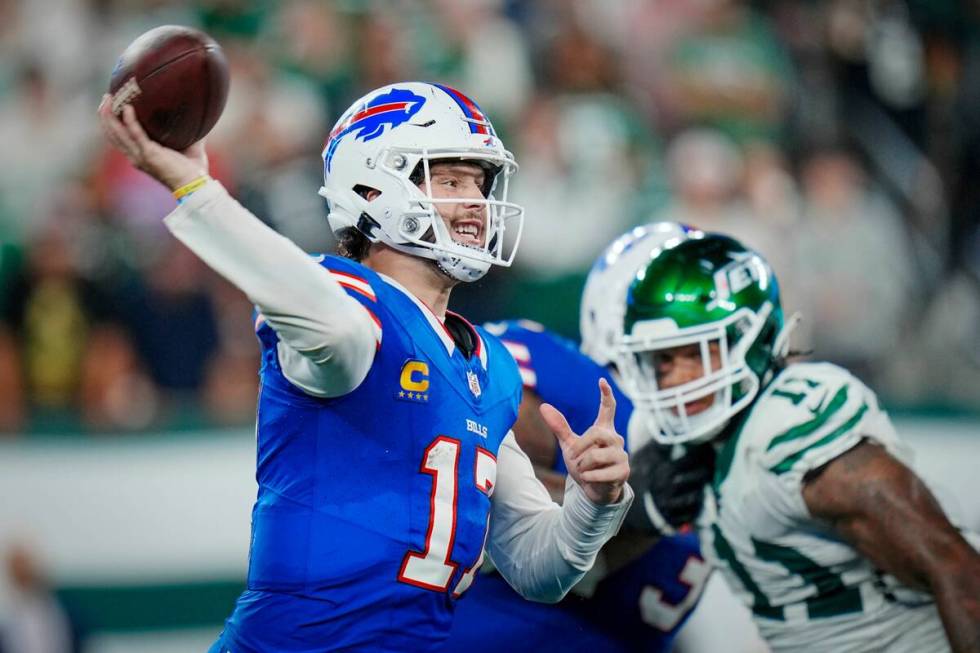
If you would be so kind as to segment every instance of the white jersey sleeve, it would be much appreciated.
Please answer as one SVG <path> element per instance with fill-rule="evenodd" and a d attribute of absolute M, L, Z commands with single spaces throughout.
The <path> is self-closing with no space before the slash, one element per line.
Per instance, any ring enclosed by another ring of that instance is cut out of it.
<path fill-rule="evenodd" d="M 205 186 L 193 193 L 163 221 L 173 235 L 216 271 L 244 292 L 280 337 L 279 360 L 286 378 L 309 394 L 322 397 L 340 396 L 354 390 L 365 378 L 373 362 L 380 329 L 365 308 L 347 294 L 335 279 L 296 245 L 264 224 L 228 194 L 219 182 L 210 180 Z"/>
<path fill-rule="evenodd" d="M 794 519 L 810 519 L 802 494 L 803 483 L 807 475 L 837 458 L 864 440 L 868 440 L 882 446 L 898 459 L 911 464 L 911 453 L 901 442 L 886 412 L 880 408 L 875 393 L 862 382 L 843 368 L 828 363 L 801 363 L 788 367 L 766 390 L 745 426 L 748 446 L 761 468 L 762 477 L 780 485 L 780 491 L 761 495 L 773 499 L 772 510 L 778 515 Z"/>
<path fill-rule="evenodd" d="M 802 496 L 806 476 L 868 439 L 909 465 L 911 458 L 871 390 L 843 368 L 823 363 L 797 363 L 784 369 L 753 403 L 719 451 L 714 482 L 706 498 L 705 512 L 699 522 L 702 550 L 752 611 L 757 625 L 773 651 L 856 652 L 945 650 L 932 644 L 942 639 L 942 627 L 930 597 L 898 585 L 897 581 L 878 570 L 825 522 L 811 515 Z"/>
<path fill-rule="evenodd" d="M 527 599 L 544 602 L 557 602 L 579 581 L 592 566 L 601 547 L 618 531 L 633 497 L 632 491 L 627 484 L 620 502 L 609 505 L 597 505 L 591 502 L 571 477 L 567 477 L 564 504 L 560 506 L 552 501 L 547 491 L 535 475 L 531 462 L 520 448 L 512 432 L 504 439 L 498 452 L 498 473 L 493 496 L 487 551 L 495 566 L 514 589 Z"/>

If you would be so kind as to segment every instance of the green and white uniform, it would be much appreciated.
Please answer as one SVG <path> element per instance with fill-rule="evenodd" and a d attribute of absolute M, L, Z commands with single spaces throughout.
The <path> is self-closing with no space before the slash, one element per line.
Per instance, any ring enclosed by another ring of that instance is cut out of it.
<path fill-rule="evenodd" d="M 733 433 L 720 449 L 715 476 L 699 526 L 703 552 L 724 574 L 730 586 L 752 610 L 757 626 L 774 651 L 923 653 L 950 650 L 934 603 L 929 595 L 909 589 L 879 570 L 824 523 L 810 515 L 802 495 L 804 477 L 866 439 L 877 443 L 908 465 L 910 457 L 872 391 L 844 369 L 828 363 L 796 363 L 785 368 L 732 423 Z"/>

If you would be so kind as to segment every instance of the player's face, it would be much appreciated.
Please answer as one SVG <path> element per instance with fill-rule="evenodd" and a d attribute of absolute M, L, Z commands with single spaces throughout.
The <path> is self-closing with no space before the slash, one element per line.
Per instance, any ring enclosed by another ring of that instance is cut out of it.
<path fill-rule="evenodd" d="M 712 371 L 717 371 L 721 365 L 720 347 L 716 340 L 708 344 L 710 369 L 706 369 L 699 344 L 692 344 L 650 352 L 651 365 L 656 375 L 658 387 L 665 390 L 695 381 Z M 712 394 L 685 404 L 687 415 L 695 415 L 711 407 L 715 400 L 716 395 Z"/>
<path fill-rule="evenodd" d="M 476 164 L 462 161 L 437 162 L 430 165 L 431 194 L 434 199 L 473 198 L 482 198 L 485 175 L 483 168 Z M 485 234 L 487 204 L 462 201 L 458 203 L 439 203 L 435 205 L 454 241 L 459 243 L 476 247 L 482 247 Z"/>

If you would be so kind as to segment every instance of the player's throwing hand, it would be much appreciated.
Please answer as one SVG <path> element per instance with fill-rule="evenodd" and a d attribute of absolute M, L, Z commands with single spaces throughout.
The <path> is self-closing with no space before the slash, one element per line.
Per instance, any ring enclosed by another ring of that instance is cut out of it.
<path fill-rule="evenodd" d="M 127 157 L 133 166 L 145 172 L 172 190 L 176 189 L 208 172 L 208 162 L 204 147 L 203 141 L 196 142 L 181 153 L 163 146 L 151 140 L 138 122 L 134 109 L 129 105 L 124 106 L 120 115 L 113 114 L 111 97 L 105 94 L 98 109 L 100 123 L 107 140 Z"/>
<path fill-rule="evenodd" d="M 614 503 L 621 498 L 624 485 L 630 473 L 627 453 L 624 448 L 624 439 L 615 431 L 614 422 L 616 403 L 611 388 L 605 379 L 600 379 L 599 384 L 601 403 L 596 419 L 592 426 L 579 437 L 573 432 L 563 414 L 552 405 L 545 403 L 540 406 L 541 415 L 558 440 L 566 466 L 574 480 L 581 486 L 589 499 L 598 504 Z"/>

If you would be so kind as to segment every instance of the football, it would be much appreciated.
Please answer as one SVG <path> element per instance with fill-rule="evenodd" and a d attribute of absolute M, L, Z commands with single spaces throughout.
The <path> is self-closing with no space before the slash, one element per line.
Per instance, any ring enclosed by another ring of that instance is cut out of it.
<path fill-rule="evenodd" d="M 119 115 L 126 104 L 132 104 L 140 123 L 150 138 L 167 147 L 181 151 L 204 137 L 215 125 L 225 106 L 229 85 L 228 65 L 221 47 L 210 36 L 196 29 L 181 26 L 167 25 L 148 30 L 129 45 L 120 57 L 112 73 L 109 88 L 113 112 Z"/>

